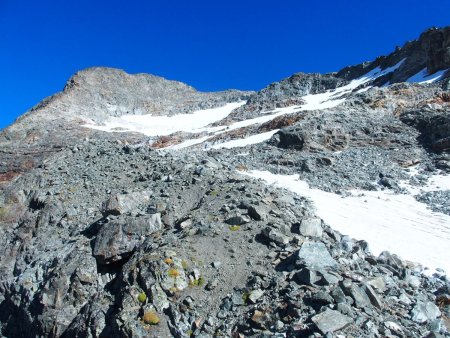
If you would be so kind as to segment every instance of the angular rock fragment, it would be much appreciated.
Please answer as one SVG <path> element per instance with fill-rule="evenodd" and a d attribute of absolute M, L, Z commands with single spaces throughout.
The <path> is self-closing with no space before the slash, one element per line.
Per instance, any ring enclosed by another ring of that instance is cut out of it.
<path fill-rule="evenodd" d="M 332 258 L 325 245 L 325 244 L 318 242 L 304 242 L 298 252 L 297 263 L 311 268 L 321 269 L 322 268 L 336 268 L 338 265 L 336 261 Z"/>
<path fill-rule="evenodd" d="M 248 216 L 242 215 L 239 215 L 235 216 L 228 218 L 225 222 L 230 225 L 242 225 L 250 222 L 250 220 Z"/>
<path fill-rule="evenodd" d="M 330 332 L 334 332 L 344 328 L 352 323 L 352 319 L 349 317 L 335 310 L 327 309 L 327 310 L 312 317 L 312 320 L 323 334 Z"/>
<path fill-rule="evenodd" d="M 416 322 L 419 323 L 423 323 L 434 320 L 440 316 L 441 316 L 441 313 L 439 309 L 436 305 L 429 301 L 425 301 L 427 302 L 418 302 L 414 307 L 411 312 L 411 319 Z"/>
<path fill-rule="evenodd" d="M 321 219 L 317 218 L 306 218 L 308 219 L 303 219 L 300 224 L 299 231 L 302 236 L 309 237 L 322 237 L 323 232 L 321 223 L 322 223 Z"/>
<path fill-rule="evenodd" d="M 111 214 L 114 215 L 118 215 L 126 213 L 149 201 L 151 193 L 151 191 L 140 191 L 136 192 L 132 192 L 127 194 L 116 194 L 112 196 L 103 204 L 102 209 L 102 213 L 106 216 Z"/>
<path fill-rule="evenodd" d="M 112 221 L 104 224 L 98 233 L 95 241 L 93 253 L 99 264 L 108 264 L 122 259 L 129 255 L 135 248 L 137 244 L 143 241 L 145 237 L 161 229 L 162 225 L 159 212 L 156 214 L 148 215 L 137 217 L 129 217 Z"/>
<path fill-rule="evenodd" d="M 250 206 L 248 209 L 248 213 L 251 218 L 257 221 L 260 221 L 267 220 L 268 216 L 267 210 L 264 208 L 260 206 Z"/>
<path fill-rule="evenodd" d="M 285 245 L 289 243 L 290 241 L 290 237 L 285 235 L 281 232 L 275 229 L 270 227 L 267 227 L 261 231 L 262 235 L 272 242 L 279 245 Z"/>

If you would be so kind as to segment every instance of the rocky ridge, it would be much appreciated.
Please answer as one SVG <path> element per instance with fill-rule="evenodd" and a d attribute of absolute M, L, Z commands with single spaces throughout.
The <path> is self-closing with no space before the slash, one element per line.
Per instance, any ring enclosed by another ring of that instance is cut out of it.
<path fill-rule="evenodd" d="M 431 29 L 388 56 L 332 74 L 298 74 L 255 93 L 232 91 L 203 94 L 182 83 L 142 74 L 133 76 L 115 69 L 95 68 L 75 74 L 62 92 L 43 102 L 1 133 L 0 240 L 0 333 L 6 337 L 322 337 L 450 337 L 450 281 L 442 270 L 428 277 L 419 263 L 409 262 L 388 251 L 374 257 L 367 242 L 338 233 L 316 215 L 315 206 L 306 198 L 246 176 L 247 171 L 262 169 L 281 174 L 295 174 L 316 188 L 345 196 L 350 189 L 387 190 L 399 194 L 407 193 L 401 183 L 407 179 L 412 186 L 423 187 L 435 172 L 450 172 L 448 73 L 432 84 L 402 83 L 426 66 L 430 73 L 450 68 L 447 58 L 449 28 Z M 270 132 L 273 136 L 266 142 L 232 148 L 202 149 L 203 143 L 179 150 L 164 148 L 176 139 L 178 144 L 205 134 L 175 133 L 157 150 L 155 140 L 138 133 L 97 131 L 81 126 L 87 118 L 99 124 L 124 114 L 151 114 L 174 115 L 243 100 L 248 102 L 215 125 L 220 126 L 271 114 L 281 108 L 298 107 L 259 123 L 224 130 L 207 142 L 215 144 Z M 449 214 L 449 190 L 421 192 L 416 198 L 441 214 Z M 301 109 L 307 95 L 319 95 L 335 90 L 339 95 L 339 103 L 308 110 Z M 397 69 L 344 91 L 346 85 L 379 67 L 381 71 L 403 61 Z M 419 173 L 413 177 L 409 173 L 412 167 Z"/>

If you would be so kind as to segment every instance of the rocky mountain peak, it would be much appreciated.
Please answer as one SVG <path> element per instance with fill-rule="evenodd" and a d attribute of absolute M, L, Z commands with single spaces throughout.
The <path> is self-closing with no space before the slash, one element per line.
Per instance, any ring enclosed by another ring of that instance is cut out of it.
<path fill-rule="evenodd" d="M 80 71 L 74 74 L 67 82 L 64 88 L 64 93 L 73 90 L 112 91 L 114 92 L 126 89 L 137 89 L 148 94 L 147 95 L 155 97 L 163 92 L 174 90 L 189 92 L 197 92 L 194 88 L 182 82 L 168 80 L 162 77 L 146 73 L 134 74 L 129 74 L 120 69 L 107 67 L 92 67 Z"/>

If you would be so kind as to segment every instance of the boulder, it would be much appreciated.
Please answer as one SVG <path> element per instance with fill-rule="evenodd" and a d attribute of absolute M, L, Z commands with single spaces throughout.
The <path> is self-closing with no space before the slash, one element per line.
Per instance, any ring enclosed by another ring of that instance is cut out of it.
<path fill-rule="evenodd" d="M 161 229 L 162 225 L 160 215 L 161 214 L 157 213 L 151 215 L 147 215 L 139 217 L 129 217 L 112 221 L 105 224 L 100 228 L 95 241 L 93 253 L 99 264 L 107 264 L 121 260 L 127 257 L 135 249 L 136 245 L 140 243 L 149 235 Z"/>
<path fill-rule="evenodd" d="M 139 191 L 125 194 L 116 194 L 110 197 L 102 206 L 102 212 L 104 216 L 111 215 L 120 215 L 128 212 L 132 210 L 145 203 L 149 203 L 150 195 L 153 193 L 150 191 Z"/>

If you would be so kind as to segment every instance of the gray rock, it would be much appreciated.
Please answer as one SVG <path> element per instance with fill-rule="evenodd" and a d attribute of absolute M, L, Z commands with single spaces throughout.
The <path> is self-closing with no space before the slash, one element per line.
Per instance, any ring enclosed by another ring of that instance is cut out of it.
<path fill-rule="evenodd" d="M 403 335 L 404 333 L 402 327 L 398 324 L 394 322 L 390 321 L 386 321 L 384 324 L 386 328 L 392 331 L 398 335 Z"/>
<path fill-rule="evenodd" d="M 270 227 L 266 227 L 262 232 L 262 235 L 266 237 L 269 241 L 273 242 L 279 245 L 285 245 L 289 243 L 291 238 L 287 236 L 281 232 L 275 229 Z"/>
<path fill-rule="evenodd" d="M 314 285 L 322 280 L 322 276 L 317 271 L 309 269 L 310 268 L 301 268 L 295 275 L 295 279 L 299 284 L 304 285 Z"/>
<path fill-rule="evenodd" d="M 268 213 L 266 209 L 264 207 L 260 206 L 250 206 L 248 209 L 248 213 L 251 218 L 257 221 L 264 221 L 268 219 Z"/>
<path fill-rule="evenodd" d="M 322 223 L 321 219 L 317 218 L 308 218 L 302 220 L 299 229 L 299 231 L 302 236 L 313 237 L 322 237 L 323 230 L 322 229 Z"/>
<path fill-rule="evenodd" d="M 386 287 L 386 283 L 384 281 L 383 277 L 376 277 L 367 281 L 367 284 L 380 291 L 384 291 Z"/>
<path fill-rule="evenodd" d="M 441 315 L 441 313 L 439 309 L 436 305 L 429 301 L 425 301 L 427 302 L 418 302 L 414 307 L 411 312 L 411 319 L 416 322 L 419 323 L 423 323 L 434 320 L 435 319 Z"/>
<path fill-rule="evenodd" d="M 97 260 L 101 264 L 108 264 L 123 259 L 132 252 L 139 243 L 143 242 L 147 236 L 161 229 L 162 226 L 159 212 L 158 214 L 147 215 L 138 217 L 127 217 L 109 222 L 103 225 L 99 231 L 95 241 L 93 253 Z"/>
<path fill-rule="evenodd" d="M 364 308 L 371 305 L 371 301 L 365 292 L 357 285 L 353 283 L 352 283 L 350 287 L 345 287 L 344 290 L 346 294 L 352 297 L 352 298 L 355 302 L 356 307 L 360 308 Z"/>
<path fill-rule="evenodd" d="M 346 302 L 346 298 L 344 293 L 340 287 L 336 287 L 332 292 L 332 296 L 334 299 L 336 303 L 344 303 Z"/>
<path fill-rule="evenodd" d="M 312 317 L 312 320 L 323 334 L 330 332 L 334 332 L 344 328 L 352 323 L 352 319 L 349 317 L 337 311 L 328 309 L 323 312 Z"/>
<path fill-rule="evenodd" d="M 328 251 L 326 247 L 323 243 L 315 242 L 306 242 L 302 244 L 302 245 L 298 253 L 297 259 L 297 263 L 312 268 L 319 268 L 317 269 L 326 268 L 336 268 L 338 264 L 331 256 Z"/>
<path fill-rule="evenodd" d="M 251 221 L 248 216 L 242 215 L 237 215 L 227 219 L 225 222 L 230 225 L 242 225 L 250 222 Z"/>
<path fill-rule="evenodd" d="M 421 281 L 419 277 L 412 275 L 408 275 L 405 279 L 405 280 L 410 286 L 415 288 L 419 288 L 421 284 Z"/>
<path fill-rule="evenodd" d="M 264 295 L 264 291 L 260 289 L 256 289 L 251 291 L 248 297 L 249 301 L 254 304 Z"/>
<path fill-rule="evenodd" d="M 139 191 L 126 194 L 117 194 L 112 196 L 104 203 L 102 207 L 102 211 L 105 216 L 110 214 L 114 215 L 118 215 L 126 213 L 132 210 L 145 203 L 148 203 L 150 199 L 151 191 Z"/>
<path fill-rule="evenodd" d="M 166 294 L 161 287 L 157 284 L 153 284 L 151 287 L 151 299 L 152 303 L 155 307 L 158 312 L 162 312 L 170 306 L 170 303 L 166 295 Z"/>
<path fill-rule="evenodd" d="M 378 308 L 381 309 L 383 308 L 383 303 L 380 297 L 372 287 L 368 284 L 365 284 L 364 283 L 363 288 L 365 292 L 369 298 L 372 304 L 373 305 Z"/>

